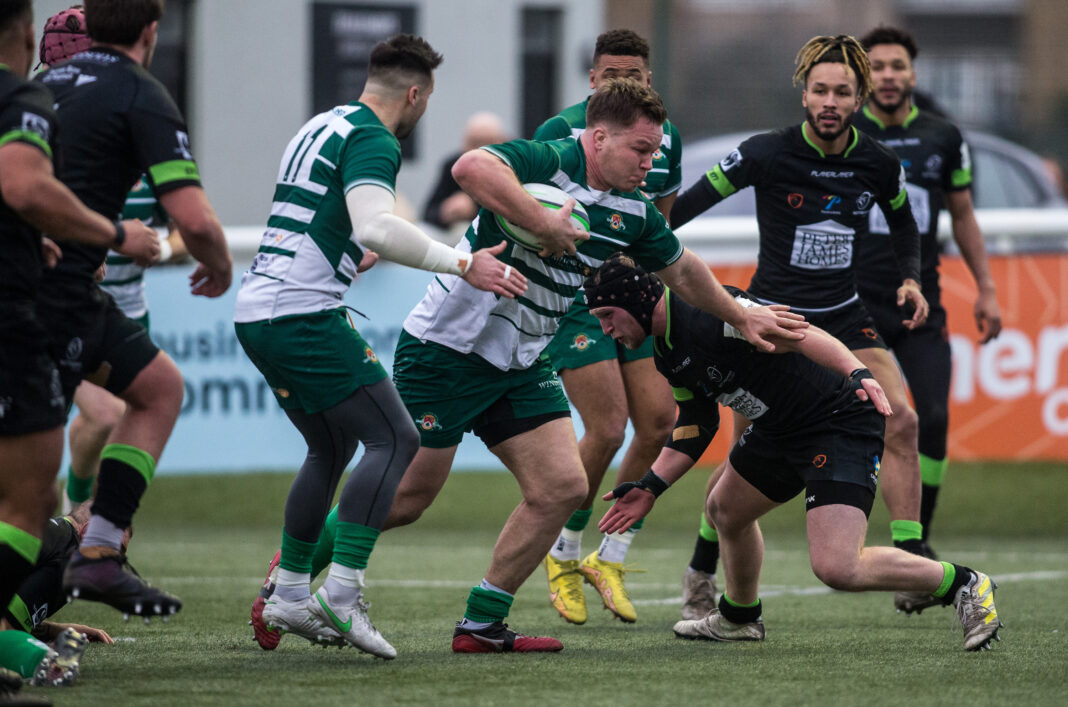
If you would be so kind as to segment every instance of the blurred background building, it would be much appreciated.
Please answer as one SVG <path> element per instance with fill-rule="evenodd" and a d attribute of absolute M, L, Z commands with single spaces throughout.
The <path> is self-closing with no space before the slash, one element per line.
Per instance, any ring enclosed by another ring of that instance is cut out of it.
<path fill-rule="evenodd" d="M 483 109 L 499 114 L 512 135 L 528 136 L 541 121 L 587 94 L 590 56 L 596 36 L 606 28 L 631 27 L 651 40 L 654 80 L 686 142 L 711 134 L 775 127 L 801 115 L 798 93 L 790 84 L 794 54 L 814 34 L 861 33 L 880 23 L 900 24 L 914 33 L 922 49 L 917 64 L 920 85 L 961 125 L 993 132 L 1068 162 L 1068 2 L 1058 0 L 602 0 L 168 0 L 153 72 L 169 86 L 189 120 L 194 147 L 210 195 L 225 224 L 257 224 L 266 217 L 279 156 L 295 129 L 313 113 L 358 96 L 368 52 L 377 40 L 401 30 L 423 35 L 445 56 L 429 111 L 408 143 L 399 186 L 418 211 L 431 189 L 438 164 L 455 146 L 468 116 Z M 70 1 L 36 0 L 37 25 Z"/>

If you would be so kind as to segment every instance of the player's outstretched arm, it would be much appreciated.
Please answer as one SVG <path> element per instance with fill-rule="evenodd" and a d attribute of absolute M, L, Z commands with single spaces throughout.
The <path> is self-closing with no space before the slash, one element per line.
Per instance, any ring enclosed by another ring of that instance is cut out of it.
<path fill-rule="evenodd" d="M 505 243 L 470 253 L 435 241 L 417 227 L 393 214 L 394 196 L 390 191 L 380 186 L 365 184 L 353 188 L 346 194 L 346 202 L 353 228 L 354 237 L 361 247 L 371 250 L 386 260 L 428 271 L 459 275 L 475 287 L 510 298 L 526 291 L 526 278 L 515 269 L 498 260 L 495 256 L 503 250 Z"/>
<path fill-rule="evenodd" d="M 110 247 L 132 258 L 141 266 L 151 265 L 159 259 L 159 241 L 156 232 L 136 220 L 115 223 L 85 206 L 74 193 L 54 176 L 51 160 L 38 148 L 22 142 L 11 142 L 0 147 L 0 187 L 6 203 L 28 223 L 43 232 L 63 239 L 101 247 Z"/>
<path fill-rule="evenodd" d="M 159 202 L 176 224 L 189 252 L 199 264 L 190 277 L 192 294 L 217 298 L 228 290 L 232 281 L 232 261 L 222 227 L 202 187 L 195 185 L 188 185 L 158 195 Z"/>
<path fill-rule="evenodd" d="M 801 315 L 789 311 L 788 307 L 780 306 L 744 308 L 722 287 L 707 265 L 692 251 L 685 249 L 680 259 L 657 274 L 683 299 L 694 306 L 713 314 L 739 330 L 749 342 L 762 351 L 771 352 L 775 350 L 775 345 L 767 339 L 772 336 L 799 340 L 805 337 L 801 330 L 809 325 Z"/>
<path fill-rule="evenodd" d="M 891 416 L 893 412 L 883 390 L 862 362 L 838 339 L 819 327 L 810 325 L 803 340 L 776 339 L 778 353 L 793 351 L 801 354 L 818 364 L 849 378 L 854 382 L 858 398 L 865 401 L 870 400 L 882 415 Z"/>
<path fill-rule="evenodd" d="M 524 190 L 515 173 L 508 165 L 486 150 L 476 149 L 463 154 L 453 166 L 452 174 L 461 188 L 479 204 L 509 221 L 538 235 L 543 248 L 539 253 L 541 257 L 576 253 L 576 242 L 588 239 L 590 234 L 572 223 L 571 214 L 576 200 L 570 199 L 558 210 L 545 209 L 529 194 Z"/>
<path fill-rule="evenodd" d="M 664 448 L 650 470 L 637 482 L 627 482 L 619 485 L 601 498 L 606 501 L 616 500 L 598 523 L 599 531 L 606 533 L 624 532 L 650 512 L 656 500 L 669 486 L 680 478 L 694 465 L 694 460 L 687 455 L 674 449 Z"/>

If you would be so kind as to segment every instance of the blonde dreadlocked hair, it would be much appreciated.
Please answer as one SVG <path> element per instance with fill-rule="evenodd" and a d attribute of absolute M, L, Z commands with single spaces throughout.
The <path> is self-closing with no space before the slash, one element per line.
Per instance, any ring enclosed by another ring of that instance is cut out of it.
<path fill-rule="evenodd" d="M 826 62 L 843 63 L 852 68 L 857 77 L 859 98 L 864 101 L 873 89 L 869 59 L 863 46 L 851 35 L 840 35 L 834 36 L 824 35 L 811 38 L 800 50 L 795 59 L 796 70 L 793 77 L 794 85 L 804 86 L 811 70 L 816 64 Z"/>

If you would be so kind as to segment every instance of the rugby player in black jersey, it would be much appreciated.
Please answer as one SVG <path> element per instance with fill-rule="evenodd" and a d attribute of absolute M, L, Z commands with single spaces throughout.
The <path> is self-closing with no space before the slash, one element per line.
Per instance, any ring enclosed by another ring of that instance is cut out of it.
<path fill-rule="evenodd" d="M 882 213 L 874 210 L 869 226 L 872 236 L 857 240 L 857 290 L 888 346 L 893 350 L 911 390 L 919 421 L 918 444 L 922 489 L 920 518 L 924 552 L 934 558 L 927 540 L 939 488 L 945 475 L 951 364 L 946 312 L 940 301 L 939 272 L 938 215 L 946 207 L 951 217 L 953 237 L 978 287 L 973 311 L 982 344 L 994 339 L 1001 330 L 1001 317 L 985 247 L 972 205 L 970 152 L 958 128 L 944 119 L 915 106 L 911 95 L 917 79 L 912 63 L 918 52 L 913 36 L 898 28 L 878 27 L 859 40 L 867 50 L 872 67 L 873 91 L 866 104 L 854 119 L 854 125 L 897 153 L 905 170 L 910 203 L 921 235 L 921 284 L 931 310 L 926 324 L 911 330 L 901 325 L 900 313 L 893 296 L 896 269 Z M 899 593 L 894 602 L 900 609 L 910 612 L 923 602 L 919 598 Z"/>
<path fill-rule="evenodd" d="M 146 71 L 155 47 L 162 0 L 86 0 L 84 15 L 93 47 L 60 66 L 43 73 L 39 80 L 54 93 L 60 127 L 61 179 L 92 208 L 107 214 L 120 214 L 128 191 L 142 174 L 146 174 L 164 209 L 172 216 L 198 265 L 190 277 L 193 294 L 216 297 L 230 286 L 232 265 L 221 226 L 201 187 L 184 120 L 163 86 Z M 67 567 L 63 583 L 72 596 L 102 601 L 126 613 L 167 616 L 181 608 L 180 600 L 123 569 L 119 549 L 123 531 L 128 528 L 178 415 L 183 393 L 182 377 L 172 360 L 154 345 L 143 328 L 122 314 L 110 297 L 103 294 L 92 277 L 106 256 L 106 249 L 64 243 L 64 260 L 44 279 L 39 304 L 40 314 L 60 355 L 59 368 L 64 394 L 68 401 L 81 379 L 90 380 L 122 398 L 128 406 L 102 453 L 97 492 L 83 542 Z"/>
<path fill-rule="evenodd" d="M 803 86 L 804 123 L 749 138 L 679 197 L 671 213 L 671 227 L 676 228 L 746 185 L 755 187 L 759 230 L 758 265 L 747 291 L 759 302 L 784 304 L 844 342 L 879 380 L 896 414 L 886 424 L 882 493 L 890 514 L 894 544 L 917 552 L 920 541 L 920 483 L 916 441 L 917 416 L 909 404 L 902 377 L 856 291 L 854 252 L 858 238 L 866 235 L 868 215 L 877 204 L 886 216 L 892 236 L 888 240 L 899 270 L 891 296 L 897 306 L 912 308 L 900 324 L 910 330 L 924 323 L 928 306 L 920 288 L 920 243 L 905 189 L 904 173 L 894 153 L 851 125 L 853 114 L 872 89 L 868 55 L 854 38 L 843 35 L 814 37 L 799 51 L 794 80 Z M 734 437 L 739 437 L 749 422 L 736 414 Z"/>
<path fill-rule="evenodd" d="M 53 242 L 41 239 L 42 230 L 105 248 L 116 243 L 118 232 L 124 232 L 123 251 L 146 263 L 158 258 L 159 246 L 155 232 L 136 221 L 118 223 L 90 210 L 53 175 L 53 152 L 56 121 L 49 91 L 24 79 L 33 61 L 32 5 L 28 0 L 0 5 L 0 473 L 0 604 L 5 606 L 39 551 L 41 532 L 56 503 L 54 480 L 61 459 L 64 406 L 57 373 L 35 303 L 46 259 L 50 265 L 62 254 Z"/>
<path fill-rule="evenodd" d="M 136 220 L 119 224 L 89 209 L 53 174 L 54 138 L 57 126 L 50 93 L 41 86 L 25 81 L 35 54 L 32 6 L 30 0 L 11 0 L 0 4 L 0 607 L 7 607 L 20 584 L 29 575 L 40 555 L 45 524 L 56 503 L 54 480 L 62 457 L 64 404 L 58 373 L 35 303 L 45 263 L 53 265 L 60 252 L 53 242 L 42 239 L 42 230 L 102 247 L 119 244 L 126 254 L 146 263 L 159 258 L 158 236 Z M 78 633 L 74 643 L 85 640 Z"/>
<path fill-rule="evenodd" d="M 818 579 L 840 591 L 903 590 L 937 596 L 940 602 L 957 606 L 966 651 L 987 648 L 1001 625 L 993 602 L 995 585 L 985 574 L 948 562 L 941 563 L 897 548 L 863 546 L 879 476 L 884 416 L 894 415 L 880 386 L 858 356 L 816 326 L 808 327 L 804 340 L 776 340 L 775 353 L 760 352 L 720 318 L 689 305 L 621 252 L 606 260 L 584 285 L 591 312 L 600 320 L 603 332 L 632 349 L 653 335 L 655 366 L 671 383 L 680 408 L 674 431 L 649 472 L 639 481 L 622 484 L 602 498 L 616 501 L 598 524 L 602 532 L 620 532 L 647 515 L 658 496 L 697 462 L 718 430 L 720 403 L 752 421 L 730 452 L 725 469 L 708 500 L 707 511 L 718 529 L 727 582 L 717 606 L 700 619 L 678 621 L 673 628 L 677 637 L 717 641 L 760 641 L 765 635 L 758 589 L 764 543 L 756 519 L 804 491 L 811 566 Z M 742 306 L 755 307 L 759 304 L 736 288 L 729 289 Z"/>

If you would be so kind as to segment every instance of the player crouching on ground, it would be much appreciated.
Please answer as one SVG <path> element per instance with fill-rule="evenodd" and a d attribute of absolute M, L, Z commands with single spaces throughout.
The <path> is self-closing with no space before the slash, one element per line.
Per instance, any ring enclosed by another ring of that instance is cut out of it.
<path fill-rule="evenodd" d="M 965 650 L 989 648 L 1001 625 L 993 601 L 995 585 L 987 575 L 960 565 L 933 560 L 891 547 L 862 546 L 877 485 L 885 417 L 892 414 L 884 392 L 866 368 L 840 341 L 812 325 L 802 340 L 774 339 L 776 355 L 759 352 L 721 319 L 688 305 L 621 253 L 606 261 L 583 285 L 593 314 L 599 318 L 604 333 L 632 348 L 654 335 L 655 364 L 674 389 L 680 412 L 672 436 L 651 469 L 639 482 L 621 484 L 603 500 L 618 499 L 598 524 L 602 532 L 622 532 L 649 513 L 657 497 L 696 463 L 718 430 L 720 402 L 753 421 L 730 453 L 725 472 L 708 497 L 708 511 L 718 530 L 727 582 L 718 606 L 701 619 L 680 621 L 673 626 L 677 637 L 719 641 L 763 640 L 765 636 L 758 586 L 764 546 L 757 519 L 804 490 L 811 565 L 816 576 L 827 585 L 841 591 L 923 591 L 955 606 L 963 628 Z M 732 287 L 735 298 L 744 306 L 758 306 Z"/>

